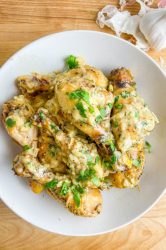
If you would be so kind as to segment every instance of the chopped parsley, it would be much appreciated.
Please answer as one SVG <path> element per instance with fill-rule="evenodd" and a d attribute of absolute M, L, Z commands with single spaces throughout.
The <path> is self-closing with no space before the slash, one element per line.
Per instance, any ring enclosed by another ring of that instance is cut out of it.
<path fill-rule="evenodd" d="M 111 157 L 110 161 L 106 160 L 103 161 L 104 165 L 107 169 L 111 169 L 113 165 L 114 165 L 117 160 L 117 158 L 115 154 L 114 153 Z"/>
<path fill-rule="evenodd" d="M 59 128 L 53 123 L 52 122 L 50 126 L 53 131 L 54 129 L 54 133 L 55 132 L 59 131 Z"/>
<path fill-rule="evenodd" d="M 104 118 L 100 115 L 98 115 L 95 119 L 96 123 L 100 123 L 103 119 Z"/>
<path fill-rule="evenodd" d="M 114 103 L 115 103 L 119 100 L 119 96 L 116 96 L 114 99 Z"/>
<path fill-rule="evenodd" d="M 58 181 L 55 179 L 51 181 L 46 183 L 44 186 L 46 188 L 50 188 L 51 189 L 55 188 L 56 184 L 57 186 Z"/>
<path fill-rule="evenodd" d="M 100 184 L 100 179 L 98 177 L 94 176 L 92 179 L 93 184 L 98 187 Z"/>
<path fill-rule="evenodd" d="M 100 111 L 100 115 L 104 118 L 106 115 L 106 109 L 104 108 L 100 108 L 99 111 Z"/>
<path fill-rule="evenodd" d="M 127 98 L 130 96 L 130 93 L 126 91 L 123 91 L 121 94 L 122 98 L 126 99 Z"/>
<path fill-rule="evenodd" d="M 114 153 L 111 157 L 111 163 L 112 165 L 116 163 L 115 162 L 117 161 L 117 158 L 115 154 Z"/>
<path fill-rule="evenodd" d="M 141 160 L 140 159 L 136 159 L 132 161 L 133 165 L 136 167 L 140 167 L 141 165 Z"/>
<path fill-rule="evenodd" d="M 112 103 L 108 103 L 109 108 L 111 109 L 113 106 L 113 104 Z"/>
<path fill-rule="evenodd" d="M 81 206 L 80 205 L 81 199 L 80 194 L 77 189 L 73 188 L 72 190 L 73 196 L 74 201 L 77 207 Z"/>
<path fill-rule="evenodd" d="M 118 121 L 116 119 L 113 123 L 113 127 L 116 128 L 118 127 Z"/>
<path fill-rule="evenodd" d="M 31 147 L 28 145 L 24 145 L 23 147 L 23 151 L 26 151 L 30 149 Z"/>
<path fill-rule="evenodd" d="M 8 126 L 10 128 L 15 126 L 16 125 L 16 121 L 11 118 L 8 118 L 6 121 L 7 128 Z"/>
<path fill-rule="evenodd" d="M 112 152 L 116 151 L 115 150 L 115 145 L 113 141 L 112 140 L 109 144 L 109 146 Z"/>
<path fill-rule="evenodd" d="M 71 98 L 71 100 L 74 99 L 79 99 L 84 100 L 88 105 L 89 103 L 89 93 L 86 91 L 82 89 L 77 89 L 79 90 L 76 90 L 68 94 L 70 100 Z"/>
<path fill-rule="evenodd" d="M 151 144 L 147 141 L 145 141 L 145 150 L 149 153 L 153 152 L 152 151 L 152 147 Z"/>
<path fill-rule="evenodd" d="M 86 181 L 92 178 L 92 176 L 93 178 L 96 172 L 93 168 L 89 167 L 89 168 L 85 170 L 81 170 L 80 172 L 77 180 L 80 181 Z"/>
<path fill-rule="evenodd" d="M 123 108 L 123 104 L 117 103 L 115 104 L 115 108 L 119 109 L 119 110 Z"/>
<path fill-rule="evenodd" d="M 95 123 L 100 123 L 104 118 L 106 115 L 106 109 L 104 108 L 100 108 L 99 111 L 100 111 L 100 115 L 97 116 L 95 120 L 97 122 Z"/>
<path fill-rule="evenodd" d="M 74 186 L 74 184 L 71 189 L 73 194 L 73 198 L 76 205 L 78 208 L 80 205 L 81 199 L 81 195 L 79 195 L 84 193 L 84 189 L 79 185 Z"/>
<path fill-rule="evenodd" d="M 68 94 L 68 95 L 71 100 L 75 100 L 76 99 L 85 101 L 89 106 L 88 109 L 90 113 L 94 113 L 94 109 L 92 105 L 90 105 L 89 94 L 88 92 L 82 89 L 77 89 L 79 90 L 76 90 Z"/>
<path fill-rule="evenodd" d="M 78 102 L 76 105 L 76 107 L 82 117 L 87 118 L 86 114 L 86 110 L 83 105 L 82 102 Z"/>
<path fill-rule="evenodd" d="M 92 105 L 90 105 L 88 109 L 90 113 L 94 113 L 94 109 Z"/>
<path fill-rule="evenodd" d="M 100 161 L 100 157 L 101 156 L 97 155 L 95 161 L 97 165 Z"/>
<path fill-rule="evenodd" d="M 45 116 L 43 112 L 41 110 L 39 113 L 39 117 L 41 121 L 44 121 L 45 120 Z"/>
<path fill-rule="evenodd" d="M 110 169 L 112 168 L 112 165 L 110 161 L 104 160 L 103 163 L 105 168 Z"/>
<path fill-rule="evenodd" d="M 60 195 L 64 196 L 68 193 L 69 189 L 69 184 L 68 183 L 64 181 L 63 183 L 60 191 Z"/>
<path fill-rule="evenodd" d="M 67 65 L 69 69 L 77 68 L 79 65 L 79 64 L 76 57 L 72 55 L 71 55 L 67 57 L 66 60 L 66 65 Z"/>
<path fill-rule="evenodd" d="M 135 112 L 135 116 L 134 114 L 135 118 L 139 118 L 139 112 L 137 112 L 139 111 Z"/>

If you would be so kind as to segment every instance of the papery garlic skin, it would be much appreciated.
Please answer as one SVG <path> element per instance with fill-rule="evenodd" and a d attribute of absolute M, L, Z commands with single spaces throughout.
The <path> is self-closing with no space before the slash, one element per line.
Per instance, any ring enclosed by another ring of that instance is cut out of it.
<path fill-rule="evenodd" d="M 159 50 L 166 48 L 166 9 L 157 9 L 148 13 L 143 17 L 141 18 L 140 22 L 139 27 L 141 31 L 152 48 Z"/>

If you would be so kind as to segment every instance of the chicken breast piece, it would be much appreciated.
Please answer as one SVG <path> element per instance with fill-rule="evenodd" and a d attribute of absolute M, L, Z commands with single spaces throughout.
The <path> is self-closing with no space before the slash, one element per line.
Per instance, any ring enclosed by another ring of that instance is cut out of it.
<path fill-rule="evenodd" d="M 16 142 L 22 146 L 26 146 L 27 144 L 29 147 L 33 147 L 32 146 L 37 139 L 37 127 L 32 124 L 31 117 L 33 116 L 34 112 L 34 111 L 28 100 L 25 96 L 21 95 L 17 96 L 15 96 L 15 97 L 4 104 L 2 110 L 2 119 L 5 127 L 8 133 Z"/>

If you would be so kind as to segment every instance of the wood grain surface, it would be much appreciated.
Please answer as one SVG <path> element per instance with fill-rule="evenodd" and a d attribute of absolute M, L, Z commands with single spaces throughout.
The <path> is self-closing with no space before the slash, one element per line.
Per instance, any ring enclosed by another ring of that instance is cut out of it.
<path fill-rule="evenodd" d="M 155 207 L 136 222 L 116 232 L 104 235 L 92 237 L 66 237 L 53 234 L 43 231 L 29 224 L 18 217 L 0 201 L 0 250 L 36 250 L 40 249 L 43 250 L 47 249 L 60 250 L 79 250 L 84 249 L 91 250 L 115 250 L 138 250 L 136 249 L 145 250 L 149 249 L 162 250 L 166 250 L 166 194 L 158 203 Z M 111 33 L 110 29 L 106 28 L 101 30 L 95 23 L 97 12 L 108 3 L 117 5 L 117 1 L 113 0 L 108 1 L 104 0 L 17 0 L 0 0 L 0 66 L 16 51 L 30 42 L 42 36 L 60 31 L 75 29 L 83 29 L 96 30 Z M 150 51 L 149 54 L 158 62 L 161 55 L 166 62 L 166 49 L 160 52 Z M 138 12 L 139 6 L 136 4 L 128 9 L 134 14 Z"/>

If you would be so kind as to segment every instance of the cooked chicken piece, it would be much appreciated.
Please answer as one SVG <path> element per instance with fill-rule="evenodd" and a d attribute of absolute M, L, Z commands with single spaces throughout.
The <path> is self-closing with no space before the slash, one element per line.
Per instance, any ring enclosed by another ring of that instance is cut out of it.
<path fill-rule="evenodd" d="M 93 188 L 102 184 L 102 178 L 109 174 L 109 170 L 105 170 L 102 165 L 102 163 L 97 151 L 97 149 L 94 143 L 90 143 L 85 139 L 79 136 L 72 137 L 72 135 L 64 132 L 57 127 L 55 123 L 48 117 L 48 111 L 44 109 L 40 109 L 35 117 L 36 122 L 41 130 L 41 135 L 45 130 L 49 136 L 53 136 L 55 140 L 56 145 L 61 149 L 62 156 L 61 158 L 64 163 L 68 166 L 68 172 L 73 176 L 79 181 L 80 181 L 85 185 Z"/>
<path fill-rule="evenodd" d="M 80 204 L 78 207 L 75 200 L 74 201 L 74 196 L 76 200 L 77 198 L 76 193 L 72 193 L 72 191 L 69 191 L 67 195 L 65 200 L 64 200 L 66 208 L 71 212 L 76 215 L 87 217 L 94 217 L 101 213 L 102 205 L 102 197 L 100 191 L 97 189 L 86 189 L 86 190 L 81 196 Z M 48 193 L 55 199 L 61 199 L 54 190 L 50 189 L 49 188 Z"/>
<path fill-rule="evenodd" d="M 41 164 L 33 155 L 29 154 L 26 152 L 22 152 L 16 156 L 13 162 L 13 169 L 15 173 L 19 176 L 31 179 L 32 180 L 38 181 L 40 184 L 44 184 L 54 179 L 54 175 L 50 168 L 49 164 L 44 164 L 46 165 Z"/>
<path fill-rule="evenodd" d="M 86 134 L 100 146 L 104 151 L 104 152 L 109 154 L 109 143 L 114 139 L 110 131 L 110 115 L 112 107 L 113 99 L 113 95 L 104 88 L 96 85 L 98 84 L 90 79 L 86 73 L 86 68 L 82 69 L 82 75 L 76 72 L 81 70 L 78 68 L 58 75 L 55 81 L 55 94 L 57 98 L 60 108 L 63 114 L 64 118 L 70 122 Z"/>
<path fill-rule="evenodd" d="M 53 121 L 54 121 L 59 125 L 57 126 L 63 127 L 67 122 L 64 118 L 62 113 L 57 99 L 55 95 L 54 97 L 53 97 L 45 103 L 44 108 L 46 108 L 48 110 L 49 114 L 49 115 Z"/>
<path fill-rule="evenodd" d="M 61 150 L 57 145 L 53 137 L 49 136 L 43 131 L 41 132 L 39 136 L 38 147 L 38 158 L 42 164 L 49 164 L 50 169 L 54 172 L 52 173 L 66 173 L 66 169 L 67 167 L 62 161 L 62 154 Z"/>
<path fill-rule="evenodd" d="M 37 111 L 40 107 L 44 107 L 45 105 L 51 97 L 52 97 L 53 93 L 50 93 L 48 96 L 48 94 L 44 92 L 44 93 L 33 96 L 28 95 L 26 96 L 32 106 L 35 111 Z"/>
<path fill-rule="evenodd" d="M 32 186 L 33 191 L 37 193 L 43 190 L 44 186 L 48 191 L 48 193 L 52 195 L 55 198 L 63 202 L 70 211 L 75 214 L 79 215 L 92 217 L 97 215 L 101 210 L 102 203 L 102 199 L 100 191 L 96 189 L 84 189 L 78 184 L 74 184 L 68 175 L 53 174 L 48 164 L 42 165 L 37 159 L 30 155 L 24 152 L 16 156 L 14 161 L 13 168 L 16 174 L 22 177 L 28 178 Z"/>
<path fill-rule="evenodd" d="M 140 167 L 132 167 L 132 168 L 127 170 L 123 172 L 118 172 L 114 174 L 111 175 L 111 182 L 113 187 L 122 188 L 133 188 L 139 185 L 140 178 L 143 172 L 143 168 L 142 166 Z"/>
<path fill-rule="evenodd" d="M 17 78 L 16 82 L 18 86 L 18 87 L 22 94 L 29 95 L 33 95 L 33 96 L 40 93 L 45 92 L 49 93 L 53 91 L 54 89 L 54 83 L 53 83 L 56 76 L 54 73 L 49 75 L 43 75 L 36 73 L 31 74 L 33 75 L 27 75 L 21 76 Z"/>
<path fill-rule="evenodd" d="M 91 66 L 87 65 L 84 66 L 84 67 L 86 71 L 87 76 L 89 80 L 93 81 L 93 83 L 97 86 L 98 86 L 102 87 L 107 88 L 108 84 L 108 80 L 101 70 L 99 70 Z"/>
<path fill-rule="evenodd" d="M 123 154 L 121 156 L 116 163 L 114 167 L 117 171 L 117 172 L 110 175 L 111 176 L 111 180 L 112 186 L 120 188 L 131 188 L 137 186 L 139 182 L 141 174 L 142 174 L 144 165 L 145 163 L 145 157 L 144 144 L 142 143 L 132 147 L 127 151 Z"/>
<path fill-rule="evenodd" d="M 130 71 L 125 69 L 126 68 L 123 68 L 112 71 L 109 78 L 112 85 L 113 85 L 115 98 L 113 108 L 113 114 L 111 120 L 112 130 L 116 140 L 116 144 L 118 149 L 122 152 L 127 151 L 131 146 L 136 144 L 141 143 L 145 136 L 149 135 L 150 132 L 154 129 L 155 125 L 158 121 L 156 117 L 153 112 L 151 112 L 147 106 L 142 98 L 138 96 L 136 92 L 135 87 L 133 87 L 133 78 L 131 75 Z"/>
<path fill-rule="evenodd" d="M 32 146 L 37 139 L 37 127 L 32 124 L 31 117 L 33 116 L 34 112 L 33 108 L 32 107 L 26 97 L 22 95 L 19 95 L 10 100 L 3 105 L 2 115 L 2 119 L 5 127 L 9 135 L 18 143 L 22 146 L 27 146 L 32 147 Z"/>
<path fill-rule="evenodd" d="M 70 77 L 74 77 L 83 78 L 88 81 L 95 85 L 106 89 L 108 85 L 108 80 L 106 76 L 104 75 L 102 71 L 94 67 L 87 65 L 86 64 L 82 59 L 83 58 L 79 58 L 75 59 L 78 61 L 78 67 L 69 70 L 70 72 Z M 63 79 L 63 78 L 62 74 L 60 74 L 58 75 L 59 79 Z"/>

